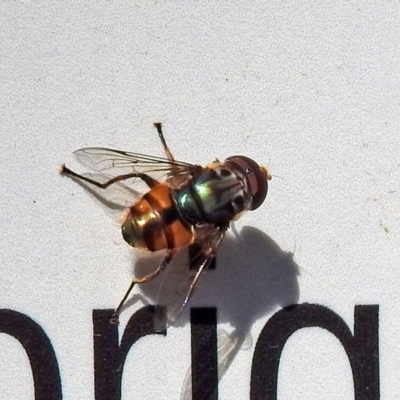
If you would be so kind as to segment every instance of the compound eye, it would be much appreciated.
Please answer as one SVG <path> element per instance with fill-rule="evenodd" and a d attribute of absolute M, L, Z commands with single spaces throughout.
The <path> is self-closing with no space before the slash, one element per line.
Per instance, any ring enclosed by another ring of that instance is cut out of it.
<path fill-rule="evenodd" d="M 256 162 L 249 158 L 244 156 L 232 156 L 227 159 L 226 162 L 230 163 L 238 173 L 246 179 L 247 186 L 249 193 L 251 196 L 251 204 L 249 208 L 251 210 L 257 209 L 264 201 L 266 197 L 268 189 L 268 180 L 270 177 L 267 171 L 264 167 L 260 167 Z"/>

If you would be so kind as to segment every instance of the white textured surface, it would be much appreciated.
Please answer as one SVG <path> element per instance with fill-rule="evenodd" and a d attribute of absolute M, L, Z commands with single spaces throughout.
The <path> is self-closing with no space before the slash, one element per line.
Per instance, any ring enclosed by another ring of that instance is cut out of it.
<path fill-rule="evenodd" d="M 266 204 L 255 213 L 247 213 L 236 226 L 252 225 L 267 234 L 283 251 L 293 252 L 302 274 L 299 278 L 300 300 L 328 305 L 352 327 L 354 304 L 380 304 L 381 396 L 385 399 L 398 399 L 399 340 L 400 166 L 400 9 L 397 2 L 382 1 L 292 2 L 271 1 L 177 2 L 119 1 L 77 2 L 3 1 L 0 7 L 0 209 L 2 264 L 0 271 L 0 306 L 24 312 L 41 324 L 54 345 L 60 365 L 65 399 L 93 399 L 93 378 L 91 309 L 114 307 L 131 278 L 132 255 L 113 224 L 80 187 L 56 174 L 61 161 L 76 167 L 69 153 L 78 148 L 97 145 L 163 155 L 151 122 L 163 120 L 166 139 L 177 158 L 202 163 L 240 153 L 268 164 L 274 177 Z M 140 358 L 131 363 L 141 377 L 133 397 L 144 399 L 165 398 L 178 399 L 184 372 L 189 363 L 189 327 L 170 333 L 168 346 L 153 339 L 150 350 L 144 340 L 138 346 Z M 345 361 L 335 342 L 316 332 L 303 331 L 298 341 L 291 341 L 282 364 L 290 377 L 282 378 L 282 399 L 310 399 L 315 392 L 309 379 L 302 390 L 301 382 L 324 369 L 320 359 L 304 359 L 304 353 L 296 352 L 296 346 L 330 345 L 340 360 L 337 375 L 328 373 L 334 399 L 353 399 L 351 380 L 343 381 Z M 0 399 L 31 398 L 31 379 L 24 356 L 12 339 L 2 337 L 2 342 L 12 343 L 1 360 Z M 221 399 L 247 398 L 252 350 L 239 353 L 220 388 Z M 124 398 L 131 398 L 134 372 L 129 380 L 124 374 Z M 254 321 L 252 336 L 256 338 L 266 318 Z M 290 371 L 290 365 L 303 360 L 301 371 Z M 65 323 L 68 318 L 76 321 L 73 334 Z M 175 360 L 166 370 L 159 367 L 168 359 Z M 15 371 L 18 361 L 27 372 Z M 328 361 L 334 369 L 335 358 Z"/>

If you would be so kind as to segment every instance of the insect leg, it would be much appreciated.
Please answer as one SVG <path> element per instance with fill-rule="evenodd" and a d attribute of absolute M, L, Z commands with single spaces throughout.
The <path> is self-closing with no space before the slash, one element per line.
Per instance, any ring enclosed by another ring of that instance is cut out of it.
<path fill-rule="evenodd" d="M 124 180 L 132 178 L 140 178 L 151 188 L 155 186 L 160 183 L 158 181 L 143 173 L 139 173 L 135 172 L 123 175 L 117 176 L 104 183 L 100 183 L 94 180 L 84 176 L 78 174 L 68 168 L 63 164 L 60 169 L 60 173 L 61 175 L 65 174 L 79 179 L 94 185 L 102 189 L 106 189 L 106 188 L 114 183 Z"/>
<path fill-rule="evenodd" d="M 182 304 L 182 308 L 187 304 L 200 277 L 203 271 L 206 270 L 214 258 L 216 254 L 211 254 L 206 256 L 200 265 L 196 274 L 191 284 L 188 292 Z"/>
<path fill-rule="evenodd" d="M 141 278 L 134 278 L 131 283 L 123 298 L 114 312 L 112 317 L 111 322 L 115 324 L 118 323 L 119 315 L 130 293 L 136 284 L 139 284 L 147 282 L 151 280 L 155 277 L 166 268 L 166 267 L 171 261 L 177 252 L 177 249 L 170 249 L 167 253 L 156 270 L 149 274 Z"/>
<path fill-rule="evenodd" d="M 169 148 L 166 143 L 162 130 L 162 124 L 160 123 L 154 123 L 154 127 L 157 129 L 159 136 L 160 139 L 164 148 L 164 150 L 167 156 L 168 160 L 172 161 L 176 161 L 175 160 Z"/>

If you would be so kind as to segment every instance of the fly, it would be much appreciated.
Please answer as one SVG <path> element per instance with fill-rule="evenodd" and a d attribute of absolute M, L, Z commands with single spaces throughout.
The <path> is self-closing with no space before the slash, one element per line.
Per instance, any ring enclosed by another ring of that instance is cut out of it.
<path fill-rule="evenodd" d="M 111 210 L 123 211 L 121 230 L 123 238 L 132 247 L 152 252 L 164 250 L 165 256 L 155 270 L 148 275 L 134 278 L 114 313 L 113 319 L 116 323 L 124 304 L 135 285 L 150 281 L 167 267 L 180 249 L 196 244 L 199 252 L 192 258 L 193 272 L 182 295 L 168 311 L 167 320 L 158 325 L 157 330 L 161 330 L 176 320 L 189 300 L 198 281 L 215 256 L 218 248 L 231 222 L 239 217 L 243 211 L 257 209 L 266 198 L 270 176 L 267 170 L 248 157 L 238 155 L 227 158 L 224 162 L 216 161 L 205 167 L 176 160 L 167 145 L 163 135 L 161 123 L 154 123 L 166 155 L 165 158 L 104 148 L 92 147 L 80 149 L 74 153 L 79 162 L 95 172 L 79 174 L 62 165 L 59 173 L 89 184 L 87 189 L 97 197 L 101 197 Z M 139 186 L 139 181 L 143 182 L 148 189 L 138 191 L 134 188 Z"/>

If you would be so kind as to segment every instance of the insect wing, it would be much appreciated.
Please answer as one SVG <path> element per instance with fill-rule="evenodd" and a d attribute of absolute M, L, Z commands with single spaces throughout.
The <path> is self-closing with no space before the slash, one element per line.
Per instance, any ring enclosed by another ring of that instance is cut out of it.
<path fill-rule="evenodd" d="M 192 164 L 180 161 L 172 161 L 166 158 L 159 157 L 104 148 L 91 147 L 89 148 L 83 148 L 74 152 L 75 156 L 79 162 L 93 170 L 107 175 L 114 176 L 129 174 L 134 172 L 143 173 L 149 175 L 154 179 L 159 180 L 163 177 L 189 174 L 199 167 Z"/>
<path fill-rule="evenodd" d="M 196 254 L 190 260 L 191 269 L 186 265 L 180 266 L 181 272 L 174 271 L 178 266 L 172 265 L 167 268 L 164 279 L 160 287 L 157 304 L 165 307 L 156 307 L 154 322 L 154 327 L 156 331 L 162 331 L 172 324 L 178 319 L 191 297 L 198 282 L 202 275 L 207 269 L 216 255 L 218 247 L 224 236 L 225 232 L 216 228 L 210 228 L 209 237 L 207 243 L 200 247 Z M 168 280 L 174 280 L 173 284 L 169 283 Z M 175 279 L 179 274 L 179 280 Z M 166 306 L 166 316 L 164 310 Z"/>
<path fill-rule="evenodd" d="M 217 333 L 218 341 L 217 353 L 218 367 L 218 383 L 222 380 L 234 359 L 239 350 L 245 347 L 251 348 L 252 339 L 250 334 L 244 338 L 235 334 L 236 332 L 229 333 L 223 329 L 219 329 Z M 180 400 L 192 400 L 192 368 L 188 367 L 182 387 Z M 205 387 L 210 379 L 209 374 L 214 371 L 205 370 L 203 374 L 199 377 L 196 378 L 201 380 L 197 387 Z M 250 344 L 242 345 L 249 340 Z M 205 343 L 205 347 L 210 344 Z M 217 387 L 214 388 L 216 394 Z"/>

